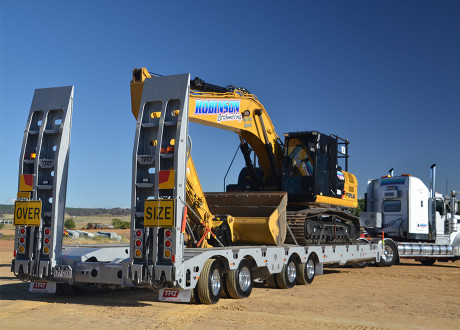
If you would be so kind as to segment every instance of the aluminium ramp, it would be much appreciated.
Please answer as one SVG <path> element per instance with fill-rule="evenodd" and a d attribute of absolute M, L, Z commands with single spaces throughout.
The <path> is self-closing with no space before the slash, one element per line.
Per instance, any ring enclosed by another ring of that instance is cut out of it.
<path fill-rule="evenodd" d="M 188 110 L 189 88 L 190 81 L 189 74 L 159 77 L 145 80 L 137 121 L 133 156 L 132 199 L 131 241 L 130 252 L 130 278 L 135 284 L 157 282 L 163 275 L 168 282 L 172 279 L 173 266 L 176 261 L 181 261 L 184 248 L 180 223 L 184 212 L 188 132 Z M 147 224 L 144 218 L 145 203 L 150 200 L 155 201 L 168 200 L 173 201 L 174 215 L 175 222 L 169 226 L 172 230 L 171 245 L 166 253 L 166 247 L 159 243 L 159 239 L 164 241 L 164 230 L 160 224 Z M 141 245 L 135 246 L 137 240 L 142 241 Z M 134 239 L 137 232 L 142 235 Z"/>
<path fill-rule="evenodd" d="M 11 269 L 16 273 L 30 280 L 50 275 L 51 269 L 55 265 L 61 254 L 66 194 L 73 99 L 74 86 L 39 89 L 35 91 L 24 134 L 19 166 L 19 185 L 18 202 L 41 201 L 41 218 L 33 224 L 26 223 L 21 225 L 16 224 L 15 243 L 16 256 Z"/>

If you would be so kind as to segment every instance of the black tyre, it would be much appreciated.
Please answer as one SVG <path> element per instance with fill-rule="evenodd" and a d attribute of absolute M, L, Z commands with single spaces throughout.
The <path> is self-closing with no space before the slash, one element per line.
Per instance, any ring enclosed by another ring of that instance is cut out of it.
<path fill-rule="evenodd" d="M 422 265 L 427 266 L 432 266 L 436 261 L 436 259 L 421 259 L 423 260 L 419 260 Z"/>
<path fill-rule="evenodd" d="M 86 290 L 78 286 L 72 285 L 65 283 L 61 283 L 63 284 L 59 284 L 60 288 L 56 290 L 61 294 L 69 296 L 75 296 L 82 295 L 86 293 Z"/>
<path fill-rule="evenodd" d="M 229 292 L 228 293 L 227 283 L 226 285 L 227 281 L 228 273 L 223 273 L 222 276 L 222 285 L 221 294 L 220 298 L 231 298 Z"/>
<path fill-rule="evenodd" d="M 310 255 L 306 263 L 298 263 L 297 266 L 297 274 L 298 272 L 297 282 L 298 284 L 303 285 L 309 284 L 313 282 L 315 275 L 316 268 L 315 259 L 312 255 Z"/>
<path fill-rule="evenodd" d="M 364 268 L 368 266 L 370 262 L 368 261 L 362 261 L 364 262 L 360 262 L 351 264 L 352 267 L 355 268 Z M 369 243 L 371 242 L 366 239 L 361 238 L 357 241 L 361 244 L 371 244 Z"/>
<path fill-rule="evenodd" d="M 276 280 L 276 274 L 273 274 L 271 275 L 265 279 L 265 281 L 269 288 L 279 289 L 279 287 Z"/>
<path fill-rule="evenodd" d="M 351 266 L 354 268 L 364 268 L 368 266 L 369 264 L 369 262 L 367 261 L 363 261 L 365 262 L 360 262 L 352 264 Z"/>
<path fill-rule="evenodd" d="M 237 269 L 229 272 L 226 277 L 226 287 L 228 291 L 229 296 L 235 299 L 241 299 L 249 297 L 252 291 L 253 285 L 253 274 L 251 264 L 248 260 L 244 259 L 240 263 Z"/>
<path fill-rule="evenodd" d="M 288 261 L 288 263 L 283 266 L 281 273 L 277 274 L 276 274 L 275 278 L 278 285 L 281 289 L 287 289 L 291 288 L 296 284 L 298 275 L 296 264 L 297 264 L 296 260 L 294 256 L 291 256 Z"/>
<path fill-rule="evenodd" d="M 384 252 L 380 259 L 378 265 L 382 267 L 389 267 L 393 265 L 397 262 L 398 258 L 398 249 L 396 245 L 392 240 L 386 239 L 384 241 Z"/>
<path fill-rule="evenodd" d="M 198 300 L 203 304 L 214 304 L 218 302 L 220 298 L 222 287 L 222 273 L 218 262 L 214 259 L 208 259 L 204 265 L 199 279 L 197 285 Z"/>

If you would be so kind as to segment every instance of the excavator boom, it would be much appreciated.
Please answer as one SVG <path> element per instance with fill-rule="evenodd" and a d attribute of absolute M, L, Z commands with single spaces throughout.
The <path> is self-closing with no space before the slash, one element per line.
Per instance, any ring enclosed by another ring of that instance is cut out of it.
<path fill-rule="evenodd" d="M 275 131 L 274 126 L 266 110 L 256 97 L 246 89 L 232 86 L 222 87 L 207 83 L 200 79 L 189 80 L 189 89 L 187 93 L 188 120 L 195 123 L 235 132 L 240 138 L 240 147 L 247 166 L 241 171 L 237 184 L 227 186 L 227 192 L 223 196 L 213 195 L 213 206 L 209 205 L 210 195 L 204 195 L 191 155 L 187 159 L 187 172 L 186 193 L 189 245 L 203 247 L 235 244 L 239 243 L 279 245 L 283 243 L 286 235 L 286 225 L 290 223 L 303 231 L 304 224 L 299 219 L 303 218 L 305 222 L 310 221 L 310 211 L 304 211 L 300 217 L 290 215 L 284 216 L 287 208 L 295 212 L 314 208 L 315 222 L 309 227 L 305 223 L 305 236 L 308 228 L 314 233 L 318 229 L 324 232 L 323 224 L 327 224 L 326 231 L 336 233 L 338 219 L 346 224 L 340 226 L 346 240 L 348 226 L 355 227 L 359 224 L 358 219 L 352 219 L 346 214 L 340 215 L 341 209 L 357 207 L 357 184 L 354 175 L 338 167 L 338 151 L 339 139 L 313 132 L 287 133 L 284 145 Z M 156 79 L 145 69 L 134 69 L 131 85 L 133 115 L 137 118 L 141 112 L 143 87 L 146 79 Z M 264 191 L 270 191 L 273 197 L 275 191 L 286 191 L 290 202 L 285 204 L 286 193 L 275 193 L 280 197 L 274 198 L 279 204 L 273 204 L 273 198 L 269 201 L 270 206 L 253 200 L 268 196 L 261 196 Z M 268 214 L 245 215 L 239 208 L 243 205 L 252 207 L 252 213 L 265 207 L 271 210 Z M 161 118 L 161 113 L 157 109 L 150 112 L 151 118 Z M 169 146 L 164 147 L 166 152 L 174 152 L 174 142 Z M 251 159 L 252 151 L 257 158 L 259 167 Z M 242 195 L 252 202 L 245 205 Z M 297 231 L 295 235 L 302 239 L 304 234 Z M 172 115 L 179 110 L 170 109 Z M 260 234 L 251 236 L 250 232 Z M 222 207 L 222 202 L 228 206 Z"/>

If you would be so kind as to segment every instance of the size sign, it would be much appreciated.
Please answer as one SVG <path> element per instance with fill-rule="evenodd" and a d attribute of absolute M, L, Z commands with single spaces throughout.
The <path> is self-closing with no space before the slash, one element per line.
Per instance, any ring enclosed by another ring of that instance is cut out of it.
<path fill-rule="evenodd" d="M 30 226 L 39 226 L 41 217 L 41 205 L 42 207 L 41 201 L 15 201 L 14 220 L 14 226 L 23 226 L 25 225 Z"/>
<path fill-rule="evenodd" d="M 175 200 L 146 200 L 144 206 L 144 227 L 173 227 L 175 222 L 175 206 Z"/>

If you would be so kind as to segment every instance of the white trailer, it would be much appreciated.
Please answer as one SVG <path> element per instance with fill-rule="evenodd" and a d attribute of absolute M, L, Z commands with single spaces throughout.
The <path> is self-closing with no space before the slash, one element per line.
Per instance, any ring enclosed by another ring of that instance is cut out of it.
<path fill-rule="evenodd" d="M 12 270 L 19 279 L 31 281 L 31 291 L 54 292 L 58 289 L 67 294 L 77 293 L 82 289 L 107 287 L 150 287 L 159 291 L 159 299 L 165 301 L 195 301 L 206 304 L 216 303 L 222 295 L 234 298 L 245 298 L 250 295 L 254 280 L 265 280 L 271 287 L 291 288 L 296 284 L 308 284 L 323 271 L 323 265 L 332 264 L 342 265 L 367 261 L 379 262 L 383 249 L 381 242 L 374 244 L 323 245 L 307 246 L 293 245 L 271 246 L 236 246 L 212 248 L 187 248 L 184 241 L 186 205 L 185 201 L 186 163 L 190 148 L 188 141 L 188 98 L 190 79 L 187 74 L 149 79 L 145 82 L 137 124 L 133 157 L 131 244 L 62 246 L 67 171 L 73 92 L 73 87 L 45 89 L 36 91 L 27 123 L 20 163 L 20 187 L 15 208 L 15 257 L 12 262 Z M 175 170 L 174 189 L 159 189 L 160 172 L 171 167 Z M 162 142 L 175 139 L 174 153 L 162 153 Z M 285 193 L 265 192 L 282 198 L 286 198 Z M 152 112 L 161 112 L 161 116 L 153 116 Z M 45 143 L 52 134 L 52 143 Z M 57 110 L 59 117 L 53 117 Z"/>
<path fill-rule="evenodd" d="M 460 233 L 458 229 L 460 218 L 458 214 L 457 192 L 453 191 L 448 195 L 444 196 L 435 192 L 435 183 L 436 165 L 431 166 L 431 189 L 429 190 L 420 179 L 409 175 L 393 176 L 391 175 L 369 181 L 366 196 L 366 211 L 360 215 L 361 226 L 366 228 L 367 233 L 372 237 L 385 237 L 385 251 L 381 262 L 392 264 L 403 258 L 418 259 L 423 265 L 431 265 L 437 261 L 454 261 L 460 258 Z"/>

